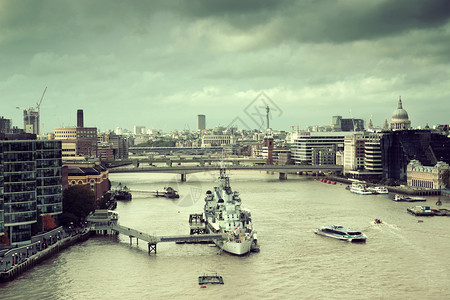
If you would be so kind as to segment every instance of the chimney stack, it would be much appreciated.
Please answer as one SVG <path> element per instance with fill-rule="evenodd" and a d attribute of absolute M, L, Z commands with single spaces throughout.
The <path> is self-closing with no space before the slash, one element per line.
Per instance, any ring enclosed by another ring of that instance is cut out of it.
<path fill-rule="evenodd" d="M 83 110 L 82 109 L 78 109 L 77 112 L 77 127 L 82 127 L 80 128 L 84 127 L 83 112 Z"/>

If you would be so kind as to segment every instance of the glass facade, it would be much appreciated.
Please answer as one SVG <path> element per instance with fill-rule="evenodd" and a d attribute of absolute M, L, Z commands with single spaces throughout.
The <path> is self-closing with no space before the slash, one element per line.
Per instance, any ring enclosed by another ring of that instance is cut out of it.
<path fill-rule="evenodd" d="M 4 168 L 3 161 L 3 145 L 4 144 L 0 143 L 0 236 L 4 235 L 4 229 L 5 231 L 4 224 L 4 179 L 3 172 Z"/>
<path fill-rule="evenodd" d="M 62 182 L 61 169 L 62 165 L 61 154 L 61 141 L 16 140 L 0 141 L 0 155 L 1 159 L 0 170 L 0 228 L 2 225 L 6 228 L 11 244 L 25 243 L 31 239 L 31 225 L 37 222 L 38 215 L 50 214 L 57 215 L 62 213 Z"/>

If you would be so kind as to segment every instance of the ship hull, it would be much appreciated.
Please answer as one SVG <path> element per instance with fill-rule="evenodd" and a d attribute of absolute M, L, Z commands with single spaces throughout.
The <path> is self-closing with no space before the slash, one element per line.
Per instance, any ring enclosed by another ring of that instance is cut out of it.
<path fill-rule="evenodd" d="M 238 243 L 233 241 L 225 241 L 215 240 L 214 243 L 222 250 L 235 255 L 244 255 L 250 252 L 252 244 L 252 240 L 249 240 Z"/>

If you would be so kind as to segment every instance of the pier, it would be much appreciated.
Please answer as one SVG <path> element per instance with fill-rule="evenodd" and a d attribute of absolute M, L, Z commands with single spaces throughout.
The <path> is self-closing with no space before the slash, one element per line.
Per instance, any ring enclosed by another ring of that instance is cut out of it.
<path fill-rule="evenodd" d="M 117 223 L 118 219 L 118 214 L 114 212 L 105 210 L 96 210 L 93 214 L 89 215 L 87 220 L 90 222 L 89 230 L 95 233 L 107 235 L 108 234 L 122 234 L 128 236 L 130 240 L 130 247 L 134 238 L 137 245 L 140 239 L 148 244 L 148 252 L 149 256 L 153 251 L 156 255 L 157 250 L 156 246 L 159 243 L 165 242 L 188 243 L 195 243 L 226 239 L 225 235 L 219 234 L 196 234 L 186 235 L 164 236 L 155 236 Z"/>

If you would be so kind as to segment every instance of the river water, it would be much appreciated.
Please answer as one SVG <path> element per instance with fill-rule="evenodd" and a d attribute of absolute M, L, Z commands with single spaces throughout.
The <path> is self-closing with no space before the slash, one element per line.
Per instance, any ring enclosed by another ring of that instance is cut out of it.
<path fill-rule="evenodd" d="M 309 177 L 289 175 L 287 181 L 278 181 L 279 176 L 256 171 L 235 171 L 230 174 L 232 189 L 240 192 L 243 207 L 251 209 L 261 251 L 242 257 L 221 253 L 213 245 L 164 243 L 158 244 L 157 254 L 148 255 L 146 242 L 142 241 L 136 246 L 136 239 L 131 246 L 128 236 L 96 236 L 83 243 L 71 247 L 23 274 L 14 281 L 0 285 L 0 299 L 259 299 L 448 299 L 450 295 L 450 236 L 448 232 L 450 217 L 415 217 L 408 214 L 405 209 L 412 203 L 397 203 L 390 200 L 391 195 L 355 195 L 346 190 L 344 184 L 328 185 Z M 188 182 L 179 183 L 179 175 L 161 174 L 109 174 L 114 187 L 119 182 L 136 191 L 160 190 L 166 186 L 171 186 L 180 192 L 180 199 L 175 201 L 163 198 L 153 198 L 149 194 L 134 192 L 132 201 L 119 203 L 116 210 L 121 224 L 155 235 L 176 235 L 189 233 L 188 214 L 202 212 L 205 192 L 215 186 L 218 173 L 205 173 L 188 175 Z M 367 244 L 353 244 L 313 234 L 315 227 L 338 224 L 363 231 L 368 237 Z M 215 271 L 224 277 L 225 284 L 199 288 L 198 275 Z M 437 198 L 429 197 L 426 205 L 434 206 Z M 450 208 L 450 200 L 443 199 L 443 208 Z M 385 224 L 373 225 L 374 218 L 380 218 Z"/>

